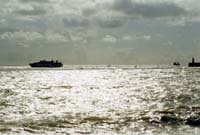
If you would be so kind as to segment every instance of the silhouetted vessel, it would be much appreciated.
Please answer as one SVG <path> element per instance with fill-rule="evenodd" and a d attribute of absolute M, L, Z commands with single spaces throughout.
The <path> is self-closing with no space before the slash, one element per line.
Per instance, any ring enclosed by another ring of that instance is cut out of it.
<path fill-rule="evenodd" d="M 200 67 L 200 63 L 199 62 L 195 62 L 195 60 L 196 59 L 192 58 L 192 62 L 191 62 L 187 65 L 190 67 Z"/>
<path fill-rule="evenodd" d="M 56 59 L 56 61 L 50 60 L 52 61 L 42 60 L 41 61 L 33 63 L 28 64 L 32 67 L 47 67 L 52 68 L 57 67 L 61 67 L 64 65 L 62 63 L 57 61 Z"/>
<path fill-rule="evenodd" d="M 178 62 L 174 62 L 173 65 L 176 66 L 180 66 L 180 63 Z"/>

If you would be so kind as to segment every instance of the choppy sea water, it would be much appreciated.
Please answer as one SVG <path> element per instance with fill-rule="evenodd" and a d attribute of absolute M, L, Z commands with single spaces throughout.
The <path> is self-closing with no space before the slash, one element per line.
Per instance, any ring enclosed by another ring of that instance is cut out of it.
<path fill-rule="evenodd" d="M 56 69 L 32 69 L 28 67 L 0 67 L 0 134 L 47 134 L 45 135 L 53 134 L 80 135 L 84 134 L 99 135 L 154 135 L 186 135 L 190 134 L 195 135 L 200 135 L 200 69 L 196 68 L 157 66 L 108 66 L 67 66 L 67 67 Z"/>

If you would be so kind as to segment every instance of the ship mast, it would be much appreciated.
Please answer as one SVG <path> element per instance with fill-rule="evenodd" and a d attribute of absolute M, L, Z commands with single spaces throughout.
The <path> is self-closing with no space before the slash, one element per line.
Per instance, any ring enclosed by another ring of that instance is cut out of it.
<path fill-rule="evenodd" d="M 195 63 L 195 60 L 193 56 L 192 61 L 192 63 Z"/>

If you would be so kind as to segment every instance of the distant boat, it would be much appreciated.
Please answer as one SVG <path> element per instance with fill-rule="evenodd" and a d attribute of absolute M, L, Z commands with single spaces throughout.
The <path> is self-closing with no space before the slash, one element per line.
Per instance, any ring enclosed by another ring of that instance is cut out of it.
<path fill-rule="evenodd" d="M 173 65 L 176 66 L 180 66 L 180 63 L 178 62 L 174 62 Z"/>
<path fill-rule="evenodd" d="M 32 67 L 45 67 L 52 68 L 57 67 L 61 67 L 64 65 L 62 63 L 57 61 L 56 59 L 56 61 L 50 60 L 52 61 L 42 60 L 41 61 L 28 64 Z"/>
<path fill-rule="evenodd" d="M 192 62 L 191 62 L 187 65 L 190 67 L 200 67 L 200 63 L 199 62 L 195 62 L 195 60 L 196 59 L 192 58 Z"/>

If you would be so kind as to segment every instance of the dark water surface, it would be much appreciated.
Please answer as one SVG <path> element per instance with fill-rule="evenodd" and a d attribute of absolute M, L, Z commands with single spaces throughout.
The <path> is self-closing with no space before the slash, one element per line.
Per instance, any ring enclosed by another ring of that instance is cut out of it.
<path fill-rule="evenodd" d="M 112 135 L 126 134 L 127 135 L 180 135 L 200 135 L 200 69 L 183 67 L 179 68 L 160 66 L 145 66 L 141 67 L 129 66 L 115 66 L 111 67 L 101 66 L 96 67 L 94 66 L 69 66 L 58 69 L 32 69 L 28 67 L 0 67 L 0 134 L 67 134 L 79 135 L 84 134 L 101 135 L 105 134 Z"/>

